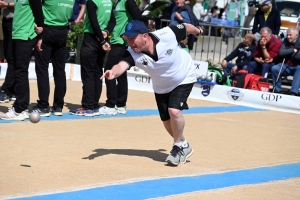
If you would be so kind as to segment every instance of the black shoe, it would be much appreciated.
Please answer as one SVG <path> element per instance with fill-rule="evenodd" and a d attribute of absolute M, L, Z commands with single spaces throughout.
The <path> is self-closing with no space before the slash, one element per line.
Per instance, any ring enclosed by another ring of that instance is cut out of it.
<path fill-rule="evenodd" d="M 47 108 L 41 109 L 43 108 L 37 108 L 39 107 L 35 106 L 30 110 L 29 109 L 29 114 L 33 112 L 37 112 L 41 115 L 39 116 L 49 117 L 50 115 L 49 107 Z"/>
<path fill-rule="evenodd" d="M 10 101 L 8 96 L 4 91 L 0 91 L 0 103 L 8 103 Z"/>
<path fill-rule="evenodd" d="M 56 116 L 62 116 L 62 108 L 55 108 L 51 107 L 50 110 L 51 113 Z"/>

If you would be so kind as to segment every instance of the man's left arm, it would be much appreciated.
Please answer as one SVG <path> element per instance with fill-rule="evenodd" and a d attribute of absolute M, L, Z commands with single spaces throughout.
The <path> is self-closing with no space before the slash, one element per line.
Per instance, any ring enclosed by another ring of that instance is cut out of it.
<path fill-rule="evenodd" d="M 185 39 L 188 35 L 188 34 L 192 34 L 196 36 L 200 36 L 198 35 L 203 33 L 202 29 L 194 26 L 190 24 L 184 23 L 183 24 L 179 24 L 175 26 L 170 26 L 170 28 L 174 33 L 176 37 L 177 42 L 179 42 Z"/>

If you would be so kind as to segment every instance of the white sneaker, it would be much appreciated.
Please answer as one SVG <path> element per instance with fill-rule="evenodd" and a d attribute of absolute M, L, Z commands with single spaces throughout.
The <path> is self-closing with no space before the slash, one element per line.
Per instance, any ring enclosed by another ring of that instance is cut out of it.
<path fill-rule="evenodd" d="M 15 108 L 9 108 L 8 112 L 0 114 L 0 118 L 3 120 L 18 120 L 22 121 L 28 118 L 29 118 L 28 113 L 27 111 L 23 111 L 22 113 L 16 113 L 14 109 Z"/>
<path fill-rule="evenodd" d="M 117 113 L 126 115 L 127 110 L 126 112 L 126 106 L 122 107 L 119 107 L 115 106 L 115 108 L 117 111 Z"/>
<path fill-rule="evenodd" d="M 102 115 L 116 115 L 117 114 L 117 110 L 115 108 L 111 108 L 104 106 L 99 109 L 99 114 Z"/>

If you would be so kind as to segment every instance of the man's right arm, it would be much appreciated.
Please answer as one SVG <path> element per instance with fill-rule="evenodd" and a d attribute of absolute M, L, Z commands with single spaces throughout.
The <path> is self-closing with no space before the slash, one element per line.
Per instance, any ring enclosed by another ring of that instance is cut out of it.
<path fill-rule="evenodd" d="M 104 77 L 110 80 L 114 79 L 120 76 L 121 75 L 132 66 L 136 65 L 131 55 L 127 50 L 123 55 L 122 59 L 121 60 L 118 64 L 114 65 L 112 69 L 110 70 L 105 71 L 105 72 L 101 78 L 102 80 Z"/>
<path fill-rule="evenodd" d="M 97 9 L 97 5 L 92 1 L 87 1 L 86 3 L 86 7 L 89 19 L 95 35 L 101 41 L 98 41 L 102 44 L 103 44 L 107 41 L 105 41 L 103 36 L 102 31 L 98 22 L 97 17 L 96 11 Z"/>

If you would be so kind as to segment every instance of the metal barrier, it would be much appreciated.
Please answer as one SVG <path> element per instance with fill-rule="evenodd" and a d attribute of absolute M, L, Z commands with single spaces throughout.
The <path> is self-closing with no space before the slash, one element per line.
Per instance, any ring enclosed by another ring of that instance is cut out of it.
<path fill-rule="evenodd" d="M 199 25 L 203 28 L 204 32 L 203 36 L 198 37 L 197 41 L 195 42 L 193 50 L 189 51 L 194 60 L 198 60 L 203 61 L 211 60 L 213 62 L 220 62 L 235 49 L 240 42 L 242 42 L 243 32 L 247 33 L 247 32 L 251 31 L 251 28 L 238 27 L 234 26 L 227 26 L 215 24 L 207 23 L 200 23 Z M 160 23 L 161 27 L 169 26 L 170 20 L 166 19 L 162 19 Z"/>

